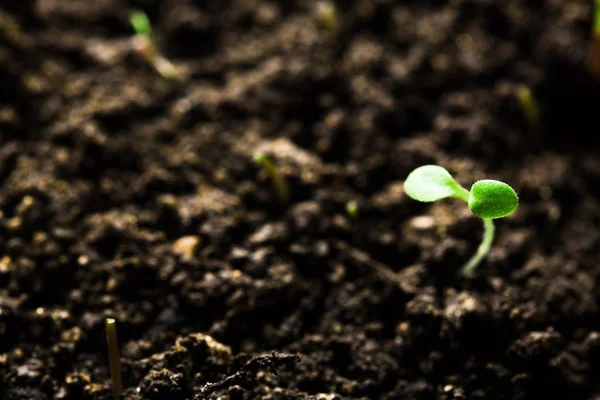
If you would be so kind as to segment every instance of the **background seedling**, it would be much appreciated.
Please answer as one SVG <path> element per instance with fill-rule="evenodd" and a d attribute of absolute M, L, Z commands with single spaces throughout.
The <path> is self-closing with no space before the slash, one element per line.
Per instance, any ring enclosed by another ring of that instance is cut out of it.
<path fill-rule="evenodd" d="M 270 158 L 265 155 L 261 153 L 256 153 L 253 157 L 254 162 L 256 163 L 264 169 L 270 177 L 272 182 L 273 188 L 279 200 L 283 204 L 289 202 L 289 189 L 287 183 L 284 178 L 276 168 L 273 162 Z"/>
<path fill-rule="evenodd" d="M 121 372 L 121 367 L 119 350 L 116 326 L 116 320 L 112 318 L 106 318 L 105 323 L 106 337 L 107 341 L 109 358 L 109 366 L 113 390 L 113 399 L 118 399 L 123 391 Z"/>
<path fill-rule="evenodd" d="M 520 86 L 517 90 L 517 98 L 522 112 L 538 142 L 541 140 L 541 115 L 540 108 L 529 87 L 525 86 Z"/>
<path fill-rule="evenodd" d="M 353 200 L 346 202 L 346 212 L 350 218 L 354 219 L 358 219 L 359 207 L 357 201 Z"/>
<path fill-rule="evenodd" d="M 451 197 L 465 201 L 472 212 L 483 220 L 484 226 L 484 235 L 482 241 L 473 257 L 463 266 L 463 273 L 469 273 L 487 256 L 494 238 L 494 225 L 493 220 L 507 216 L 516 210 L 518 203 L 518 197 L 515 191 L 507 184 L 496 180 L 481 180 L 474 183 L 469 191 L 457 183 L 448 171 L 437 165 L 426 165 L 416 169 L 410 173 L 405 182 L 404 187 L 405 191 L 409 197 L 422 202 L 432 202 Z"/>
<path fill-rule="evenodd" d="M 150 21 L 147 15 L 142 11 L 133 11 L 130 17 L 130 22 L 136 34 L 141 36 L 150 37 L 152 36 L 152 30 Z"/>
<path fill-rule="evenodd" d="M 153 36 L 151 24 L 149 19 L 145 13 L 141 11 L 134 11 L 130 16 L 130 22 L 135 32 L 132 42 L 135 52 L 144 60 L 148 63 L 162 76 L 167 79 L 171 79 L 176 80 L 181 78 L 181 71 L 172 63 L 161 55 L 157 50 Z"/>
<path fill-rule="evenodd" d="M 596 79 L 600 79 L 600 0 L 596 0 L 595 3 L 594 18 L 592 30 L 591 35 L 591 41 L 589 46 L 588 55 L 589 68 L 591 72 L 596 78 Z"/>
<path fill-rule="evenodd" d="M 333 2 L 326 0 L 321 0 L 316 3 L 316 10 L 315 8 L 316 15 L 319 21 L 333 36 L 337 36 L 341 31 L 341 25 L 339 15 L 337 8 Z"/>

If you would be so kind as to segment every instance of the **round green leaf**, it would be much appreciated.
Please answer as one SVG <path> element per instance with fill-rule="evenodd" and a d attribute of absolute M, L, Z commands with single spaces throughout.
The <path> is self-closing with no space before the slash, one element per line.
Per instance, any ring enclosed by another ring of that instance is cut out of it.
<path fill-rule="evenodd" d="M 422 202 L 431 202 L 450 197 L 457 197 L 462 198 L 461 188 L 465 192 L 467 191 L 456 183 L 453 178 L 447 170 L 439 166 L 433 165 L 424 165 L 412 171 L 407 178 L 404 184 L 404 190 L 409 197 Z"/>
<path fill-rule="evenodd" d="M 471 189 L 468 204 L 469 207 L 473 213 L 482 218 L 495 219 L 504 217 L 514 212 L 518 205 L 518 197 L 516 193 L 508 184 L 495 180 L 482 180 L 474 183 Z"/>

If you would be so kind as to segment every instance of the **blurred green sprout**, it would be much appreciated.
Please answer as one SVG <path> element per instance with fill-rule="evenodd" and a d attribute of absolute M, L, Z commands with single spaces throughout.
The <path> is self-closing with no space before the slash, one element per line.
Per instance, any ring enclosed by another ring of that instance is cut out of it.
<path fill-rule="evenodd" d="M 355 200 L 351 200 L 346 203 L 346 212 L 349 217 L 353 219 L 357 219 L 358 218 L 359 210 L 358 202 Z"/>
<path fill-rule="evenodd" d="M 287 183 L 285 179 L 275 166 L 275 165 L 271 158 L 260 152 L 253 155 L 253 161 L 265 170 L 271 179 L 274 191 L 277 196 L 279 201 L 283 204 L 289 202 L 290 195 L 289 194 L 289 189 Z"/>
<path fill-rule="evenodd" d="M 136 34 L 138 35 L 150 37 L 152 36 L 152 32 L 151 23 L 146 13 L 142 11 L 134 11 L 130 16 L 130 22 Z"/>
<path fill-rule="evenodd" d="M 593 22 L 591 34 L 591 41 L 588 50 L 588 60 L 590 72 L 597 78 L 595 79 L 600 79 L 600 0 L 596 0 L 594 3 L 595 5 Z"/>
<path fill-rule="evenodd" d="M 340 20 L 339 13 L 336 6 L 332 1 L 326 0 L 319 0 L 316 4 L 316 15 L 319 21 L 333 36 L 338 36 L 341 32 L 341 24 Z"/>
<path fill-rule="evenodd" d="M 531 90 L 528 86 L 523 85 L 518 88 L 516 93 L 519 105 L 522 113 L 530 126 L 531 129 L 538 140 L 540 139 L 539 135 L 541 135 L 541 113 L 540 108 Z"/>
<path fill-rule="evenodd" d="M 135 34 L 132 40 L 132 45 L 135 52 L 146 62 L 150 65 L 163 77 L 170 80 L 178 80 L 182 78 L 181 70 L 171 62 L 160 54 L 156 46 L 153 35 L 151 23 L 146 13 L 138 10 L 132 12 L 129 19 Z"/>

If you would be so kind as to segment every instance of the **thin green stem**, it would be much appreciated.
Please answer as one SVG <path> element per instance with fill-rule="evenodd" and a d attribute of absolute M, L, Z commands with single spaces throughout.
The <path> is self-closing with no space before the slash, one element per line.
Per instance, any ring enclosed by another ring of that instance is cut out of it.
<path fill-rule="evenodd" d="M 492 219 L 483 218 L 484 226 L 484 234 L 483 239 L 475 254 L 473 256 L 463 267 L 463 274 L 467 274 L 471 271 L 486 257 L 490 250 L 494 237 L 494 233 L 495 229 L 494 224 Z"/>
<path fill-rule="evenodd" d="M 455 182 L 456 185 L 454 189 L 455 189 L 455 197 L 464 201 L 468 203 L 470 194 L 469 190 L 466 189 L 459 184 Z"/>
<path fill-rule="evenodd" d="M 113 399 L 118 399 L 123 391 L 119 350 L 116 326 L 116 320 L 112 318 L 107 318 L 105 321 L 106 336 L 109 356 L 109 364 L 113 390 Z"/>
<path fill-rule="evenodd" d="M 526 86 L 521 86 L 517 91 L 517 96 L 521 110 L 530 126 L 535 132 L 539 132 L 540 128 L 540 110 L 539 106 L 532 93 L 530 88 Z"/>
<path fill-rule="evenodd" d="M 594 23 L 593 30 L 594 34 L 600 34 L 600 0 L 596 0 L 595 3 Z"/>
<path fill-rule="evenodd" d="M 591 39 L 588 51 L 588 61 L 590 70 L 594 74 L 597 79 L 600 79 L 600 0 L 595 0 L 595 6 L 594 19 L 591 36 Z"/>

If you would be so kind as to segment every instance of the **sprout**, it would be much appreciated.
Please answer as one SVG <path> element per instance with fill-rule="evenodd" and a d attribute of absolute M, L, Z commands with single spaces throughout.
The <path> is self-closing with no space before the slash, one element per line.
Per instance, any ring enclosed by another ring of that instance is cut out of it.
<path fill-rule="evenodd" d="M 358 217 L 359 209 L 358 202 L 355 200 L 351 200 L 346 203 L 346 212 L 350 218 L 355 219 L 359 218 Z"/>
<path fill-rule="evenodd" d="M 503 218 L 515 211 L 518 205 L 518 197 L 515 191 L 507 184 L 496 180 L 481 180 L 474 183 L 469 191 L 457 183 L 446 169 L 435 165 L 424 165 L 411 172 L 404 183 L 404 189 L 409 197 L 422 202 L 432 202 L 451 197 L 465 201 L 472 212 L 483 220 L 485 229 L 483 239 L 475 254 L 463 267 L 463 273 L 469 273 L 488 255 L 494 236 L 494 229 L 493 219 Z"/>
<path fill-rule="evenodd" d="M 339 19 L 337 8 L 333 2 L 326 0 L 319 0 L 316 5 L 316 14 L 319 21 L 333 36 L 337 36 L 341 31 L 341 25 Z"/>
<path fill-rule="evenodd" d="M 149 19 L 143 11 L 134 11 L 130 16 L 130 22 L 135 32 L 132 42 L 133 49 L 141 58 L 149 64 L 162 76 L 166 79 L 176 80 L 181 79 L 181 72 L 179 68 L 161 55 L 158 51 L 154 42 L 151 24 Z"/>
<path fill-rule="evenodd" d="M 541 134 L 541 116 L 540 109 L 529 87 L 525 86 L 520 86 L 517 91 L 517 97 L 521 110 L 523 114 L 530 126 L 535 135 L 538 140 L 540 139 L 539 135 Z"/>
<path fill-rule="evenodd" d="M 121 372 L 121 365 L 120 360 L 116 326 L 116 320 L 112 318 L 107 318 L 105 321 L 106 338 L 108 347 L 110 373 L 112 382 L 113 392 L 113 399 L 118 399 L 123 391 Z"/>
<path fill-rule="evenodd" d="M 589 46 L 588 53 L 588 57 L 589 67 L 592 73 L 598 79 L 600 79 L 600 0 L 596 0 L 595 3 L 594 20 L 591 35 L 591 42 Z"/>
<path fill-rule="evenodd" d="M 150 21 L 147 15 L 142 11 L 134 11 L 130 16 L 130 22 L 133 28 L 137 35 L 151 37 L 152 35 L 152 30 Z"/>
<path fill-rule="evenodd" d="M 256 163 L 264 169 L 270 177 L 272 181 L 273 188 L 279 200 L 283 204 L 289 202 L 289 189 L 287 183 L 284 178 L 276 168 L 273 162 L 270 158 L 265 155 L 261 153 L 256 153 L 253 157 L 254 162 Z"/>

